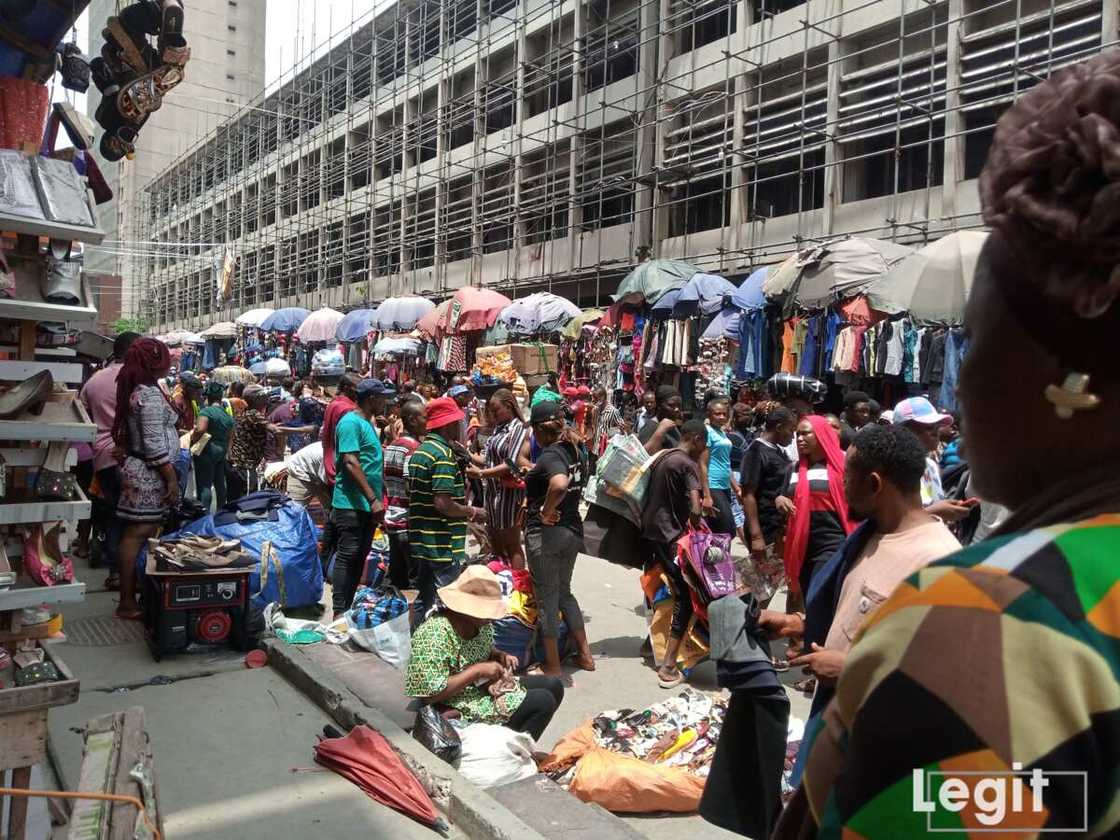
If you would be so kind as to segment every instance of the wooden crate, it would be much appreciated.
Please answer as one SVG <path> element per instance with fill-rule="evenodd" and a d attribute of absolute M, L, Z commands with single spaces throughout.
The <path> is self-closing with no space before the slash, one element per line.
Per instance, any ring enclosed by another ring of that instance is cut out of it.
<path fill-rule="evenodd" d="M 24 687 L 11 686 L 0 690 L 0 720 L 8 715 L 49 708 L 53 706 L 65 705 L 78 702 L 80 682 L 65 663 L 54 651 L 52 645 L 39 643 L 40 647 L 45 651 L 45 660 L 53 663 L 64 678 L 59 681 Z M 0 738 L 0 756 L 4 750 L 4 741 Z"/>

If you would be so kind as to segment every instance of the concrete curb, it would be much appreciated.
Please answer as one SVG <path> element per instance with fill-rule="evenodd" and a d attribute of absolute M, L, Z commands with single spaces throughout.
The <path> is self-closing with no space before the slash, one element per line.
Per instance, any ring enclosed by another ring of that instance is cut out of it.
<path fill-rule="evenodd" d="M 509 810 L 428 751 L 380 711 L 359 701 L 342 682 L 318 665 L 300 648 L 273 638 L 262 640 L 270 665 L 304 693 L 346 729 L 362 723 L 381 733 L 406 764 L 412 770 L 453 824 L 470 837 L 492 840 L 544 840 L 543 836 L 529 826 Z"/>

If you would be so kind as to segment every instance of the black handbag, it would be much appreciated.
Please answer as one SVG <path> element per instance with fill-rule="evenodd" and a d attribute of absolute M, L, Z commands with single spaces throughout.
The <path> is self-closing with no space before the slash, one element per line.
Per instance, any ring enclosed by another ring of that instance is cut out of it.
<path fill-rule="evenodd" d="M 448 721 L 444 719 L 436 708 L 430 705 L 424 705 L 418 712 L 412 733 L 414 738 L 432 753 L 446 762 L 453 765 L 459 761 L 462 751 L 461 739 L 459 733 Z"/>

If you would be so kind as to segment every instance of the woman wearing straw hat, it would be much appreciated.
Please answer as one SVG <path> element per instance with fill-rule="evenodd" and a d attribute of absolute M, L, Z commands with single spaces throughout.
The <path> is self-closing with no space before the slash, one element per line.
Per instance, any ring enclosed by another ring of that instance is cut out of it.
<path fill-rule="evenodd" d="M 485 567 L 476 565 L 466 568 L 454 582 L 438 590 L 441 607 L 438 614 L 428 619 L 415 633 L 405 678 L 405 694 L 431 704 L 446 706 L 459 711 L 465 722 L 482 722 L 500 724 L 539 739 L 562 701 L 564 690 L 562 682 L 555 677 L 539 676 L 512 677 L 519 664 L 518 659 L 495 648 L 492 622 L 507 615 L 497 577 Z"/>

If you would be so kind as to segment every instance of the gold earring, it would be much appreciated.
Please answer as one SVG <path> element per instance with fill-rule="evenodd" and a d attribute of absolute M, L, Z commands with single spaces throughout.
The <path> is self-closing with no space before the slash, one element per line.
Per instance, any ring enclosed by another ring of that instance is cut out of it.
<path fill-rule="evenodd" d="M 1072 372 L 1066 376 L 1061 386 L 1051 384 L 1046 387 L 1044 394 L 1046 400 L 1055 406 L 1055 413 L 1061 419 L 1067 420 L 1072 418 L 1077 411 L 1093 410 L 1099 407 L 1101 401 L 1098 396 L 1088 391 L 1090 375 L 1082 373 Z"/>

